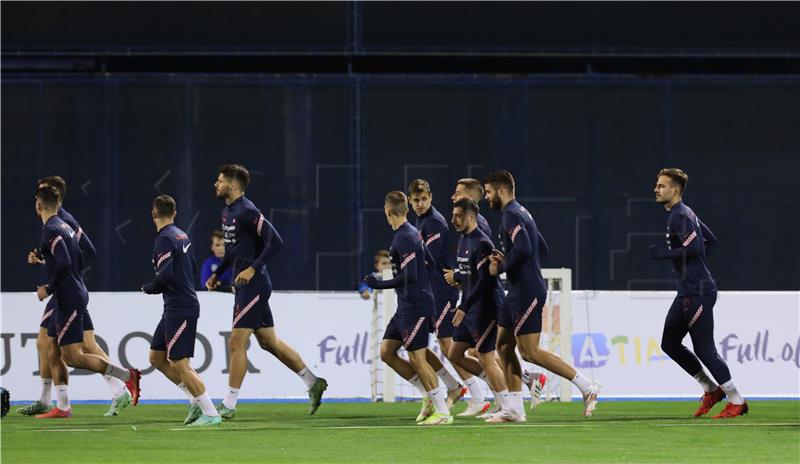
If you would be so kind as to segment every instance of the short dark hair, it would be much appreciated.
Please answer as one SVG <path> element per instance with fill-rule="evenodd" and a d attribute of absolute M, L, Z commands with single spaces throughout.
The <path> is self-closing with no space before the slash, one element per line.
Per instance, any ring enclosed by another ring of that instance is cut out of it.
<path fill-rule="evenodd" d="M 512 175 L 509 171 L 504 170 L 500 170 L 489 173 L 484 179 L 482 183 L 491 185 L 496 188 L 502 187 L 506 187 L 513 193 L 515 189 L 515 183 L 514 179 Z"/>
<path fill-rule="evenodd" d="M 224 235 L 222 231 L 217 229 L 216 229 L 212 231 L 211 236 L 211 238 L 212 244 L 214 239 L 220 239 L 224 240 Z"/>
<path fill-rule="evenodd" d="M 480 209 L 478 205 L 474 200 L 467 198 L 462 198 L 454 203 L 454 208 L 462 208 L 466 214 L 468 212 L 476 216 L 476 218 L 479 213 Z"/>
<path fill-rule="evenodd" d="M 385 200 L 385 204 L 390 205 L 391 214 L 399 216 L 405 216 L 408 212 L 408 200 L 406 196 L 403 192 L 399 191 L 391 191 L 386 194 Z"/>
<path fill-rule="evenodd" d="M 374 258 L 375 258 L 376 263 L 380 258 L 391 258 L 390 253 L 388 250 L 378 250 L 375 254 Z"/>
<path fill-rule="evenodd" d="M 242 191 L 246 190 L 250 182 L 250 175 L 248 170 L 244 166 L 237 164 L 227 164 L 219 167 L 218 173 L 229 179 L 232 179 L 239 183 L 239 185 Z"/>
<path fill-rule="evenodd" d="M 478 179 L 472 178 L 462 178 L 457 181 L 456 185 L 463 185 L 466 190 L 471 192 L 476 193 L 478 198 L 482 198 L 484 195 L 484 190 L 483 185 Z"/>
<path fill-rule="evenodd" d="M 60 176 L 55 175 L 53 176 L 48 176 L 38 180 L 37 183 L 37 187 L 43 184 L 55 187 L 59 194 L 60 200 L 58 201 L 63 202 L 67 190 L 66 185 L 66 181 Z"/>
<path fill-rule="evenodd" d="M 408 186 L 408 195 L 427 193 L 427 194 L 431 194 L 431 189 L 428 181 L 424 179 L 414 179 Z"/>
<path fill-rule="evenodd" d="M 60 200 L 60 193 L 56 186 L 50 185 L 45 185 L 36 189 L 36 197 L 42 206 L 49 209 L 53 209 L 57 208 Z"/>
<path fill-rule="evenodd" d="M 171 196 L 167 195 L 158 195 L 154 200 L 152 204 L 153 208 L 156 212 L 157 217 L 171 217 L 175 214 L 176 210 L 176 205 L 175 201 Z"/>
<path fill-rule="evenodd" d="M 686 186 L 688 182 L 688 175 L 682 170 L 678 168 L 665 168 L 658 171 L 658 176 L 666 176 L 670 178 L 673 183 L 679 185 L 681 194 L 685 193 Z"/>

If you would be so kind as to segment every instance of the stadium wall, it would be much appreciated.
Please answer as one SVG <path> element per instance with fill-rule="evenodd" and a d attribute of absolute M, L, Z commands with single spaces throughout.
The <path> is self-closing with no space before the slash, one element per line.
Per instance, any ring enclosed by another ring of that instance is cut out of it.
<path fill-rule="evenodd" d="M 59 173 L 70 183 L 64 206 L 79 219 L 99 251 L 85 277 L 90 289 L 98 291 L 134 291 L 152 274 L 149 257 L 155 234 L 149 212 L 153 197 L 164 192 L 177 198 L 177 224 L 191 235 L 199 263 L 207 255 L 210 232 L 219 226 L 222 203 L 214 197 L 212 185 L 220 163 L 241 162 L 250 169 L 254 177 L 248 193 L 286 240 L 286 246 L 269 264 L 276 290 L 351 290 L 371 270 L 373 251 L 387 247 L 392 238 L 381 209 L 386 190 L 403 188 L 415 177 L 427 177 L 434 191 L 433 204 L 448 218 L 454 181 L 462 177 L 481 177 L 491 169 L 504 168 L 515 174 L 519 200 L 532 211 L 552 251 L 544 266 L 573 268 L 573 288 L 607 290 L 666 290 L 674 288 L 669 264 L 651 261 L 647 246 L 663 239 L 665 213 L 651 198 L 656 171 L 665 166 L 680 166 L 691 175 L 685 199 L 721 241 L 710 260 L 713 273 L 724 290 L 800 290 L 800 201 L 795 184 L 800 165 L 800 77 L 567 76 L 539 77 L 497 76 L 315 76 L 156 74 L 139 75 L 31 76 L 2 75 L 2 224 L 2 291 L 27 291 L 35 283 L 39 270 L 24 263 L 25 252 L 38 245 L 39 220 L 34 215 L 32 197 L 35 179 Z M 500 217 L 481 206 L 494 228 Z"/>
<path fill-rule="evenodd" d="M 663 320 L 675 292 L 574 291 L 572 295 L 573 319 L 572 352 L 567 360 L 602 383 L 604 397 L 649 398 L 698 397 L 698 385 L 663 354 L 659 346 Z M 800 311 L 800 292 L 721 292 L 715 308 L 716 338 L 720 355 L 728 362 L 740 390 L 747 396 L 800 398 Z M 275 292 L 270 301 L 280 336 L 296 348 L 315 373 L 329 381 L 328 398 L 365 399 L 370 397 L 369 357 L 371 301 L 361 300 L 356 293 L 322 292 Z M 99 340 L 122 365 L 143 368 L 143 400 L 184 400 L 183 394 L 156 371 L 150 371 L 147 359 L 150 337 L 162 314 L 161 298 L 135 293 L 115 293 L 93 292 L 89 306 Z M 33 400 L 39 392 L 35 339 L 44 305 L 31 293 L 2 293 L 2 385 L 13 392 L 15 400 Z M 212 397 L 220 397 L 227 385 L 226 338 L 230 330 L 233 300 L 230 294 L 200 293 L 201 312 L 193 366 L 200 373 Z M 239 396 L 244 399 L 285 400 L 305 397 L 303 382 L 253 343 L 248 352 L 251 366 Z M 105 400 L 109 395 L 105 382 L 98 376 L 72 373 L 70 383 L 72 400 Z"/>

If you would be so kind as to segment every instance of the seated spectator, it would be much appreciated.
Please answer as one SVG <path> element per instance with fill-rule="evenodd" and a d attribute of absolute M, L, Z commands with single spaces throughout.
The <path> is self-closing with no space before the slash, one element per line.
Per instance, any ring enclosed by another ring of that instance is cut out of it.
<path fill-rule="evenodd" d="M 223 232 L 219 230 L 214 230 L 211 235 L 211 248 L 212 256 L 208 257 L 202 264 L 200 276 L 200 289 L 206 290 L 205 283 L 211 275 L 217 268 L 224 257 L 225 253 L 224 239 Z M 234 292 L 232 283 L 233 279 L 232 272 L 233 266 L 230 266 L 218 279 L 220 285 L 214 290 L 224 292 Z"/>
<path fill-rule="evenodd" d="M 376 252 L 374 266 L 376 271 L 372 274 L 377 278 L 381 280 L 382 270 L 391 268 L 391 260 L 389 250 L 380 250 Z M 359 293 L 364 300 L 369 299 L 373 290 L 362 281 L 359 285 L 358 290 Z"/>

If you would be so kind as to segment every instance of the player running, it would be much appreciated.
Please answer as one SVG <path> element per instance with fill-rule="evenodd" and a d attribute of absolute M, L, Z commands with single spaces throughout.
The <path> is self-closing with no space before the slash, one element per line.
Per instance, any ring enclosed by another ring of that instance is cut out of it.
<path fill-rule="evenodd" d="M 540 366 L 572 382 L 582 392 L 584 401 L 584 417 L 590 417 L 596 408 L 599 387 L 597 383 L 589 380 L 555 354 L 539 348 L 542 325 L 542 312 L 547 295 L 545 283 L 541 273 L 540 256 L 546 248 L 533 217 L 515 198 L 515 185 L 513 177 L 508 171 L 497 171 L 489 174 L 483 181 L 489 208 L 502 211 L 500 240 L 503 252 L 495 251 L 491 257 L 489 271 L 492 276 L 506 272 L 510 287 L 506 304 L 499 314 L 498 350 L 504 363 L 507 383 L 509 388 L 509 401 L 503 403 L 504 413 L 492 417 L 492 422 L 517 422 L 525 420 L 521 391 L 521 371 L 514 348 L 518 347 L 522 358 L 526 361 Z"/>
<path fill-rule="evenodd" d="M 464 369 L 487 382 L 494 393 L 496 404 L 502 405 L 502 398 L 508 396 L 508 392 L 503 374 L 496 361 L 497 317 L 498 308 L 503 304 L 503 292 L 497 277 L 489 275 L 488 270 L 489 259 L 494 248 L 490 239 L 478 227 L 479 206 L 473 200 L 465 198 L 455 202 L 453 208 L 452 223 L 461 235 L 457 247 L 457 255 L 458 269 L 445 271 L 444 276 L 447 282 L 452 285 L 459 283 L 462 288 L 462 298 L 456 309 L 453 321 L 455 327 L 450 355 L 450 359 Z M 465 356 L 465 352 L 472 347 L 477 353 L 477 361 L 471 357 Z M 483 408 L 488 409 L 488 402 Z"/>
<path fill-rule="evenodd" d="M 426 251 L 419 231 L 407 222 L 408 202 L 406 195 L 399 191 L 390 191 L 385 198 L 384 211 L 389 225 L 395 231 L 390 249 L 392 264 L 395 276 L 389 280 L 379 280 L 372 275 L 365 277 L 366 284 L 373 289 L 396 289 L 398 304 L 397 311 L 386 327 L 381 348 L 381 359 L 402 377 L 418 388 L 433 406 L 434 412 L 427 417 L 418 417 L 417 422 L 422 425 L 448 425 L 454 423 L 448 407 L 445 390 L 439 386 L 437 375 L 427 359 L 429 333 L 433 332 L 434 301 L 426 269 Z M 398 354 L 401 347 L 406 349 L 409 360 L 402 359 Z"/>
<path fill-rule="evenodd" d="M 148 294 L 163 294 L 164 310 L 162 317 L 153 335 L 149 355 L 150 363 L 189 396 L 190 410 L 183 424 L 192 427 L 220 425 L 222 420 L 214 406 L 201 379 L 191 366 L 189 360 L 194 354 L 197 323 L 199 316 L 199 305 L 194 288 L 195 259 L 189 251 L 191 244 L 188 236 L 173 223 L 177 213 L 174 199 L 168 195 L 161 195 L 155 198 L 152 207 L 152 218 L 157 231 L 152 260 L 156 275 L 154 280 L 143 285 L 140 290 Z"/>
<path fill-rule="evenodd" d="M 435 302 L 434 325 L 437 338 L 442 354 L 447 358 L 452 342 L 453 330 L 452 319 L 458 297 L 458 290 L 445 283 L 442 273 L 444 269 L 453 269 L 452 264 L 448 258 L 449 248 L 449 226 L 442 214 L 432 205 L 432 194 L 429 183 L 423 179 L 416 179 L 409 184 L 408 189 L 409 202 L 415 214 L 416 226 L 420 233 L 430 259 L 426 260 L 427 272 Z M 427 352 L 428 361 L 445 384 L 448 391 L 448 407 L 451 408 L 469 389 L 471 396 L 482 396 L 482 391 L 472 374 L 454 365 L 455 370 L 468 387 L 464 388 L 431 350 Z M 433 410 L 430 402 L 423 401 L 421 416 L 426 418 Z"/>
<path fill-rule="evenodd" d="M 51 407 L 53 385 L 59 390 L 67 389 L 69 377 L 66 366 L 60 356 L 53 356 L 52 363 L 50 358 L 57 346 L 51 346 L 48 331 L 54 334 L 54 313 L 58 300 L 52 296 L 47 303 L 41 320 L 36 344 L 39 362 L 39 369 L 42 386 L 39 400 L 19 409 L 19 413 L 30 416 L 36 415 L 49 411 Z M 61 176 L 49 176 L 37 181 L 37 188 L 47 186 L 55 187 L 59 194 L 59 203 L 57 215 L 75 231 L 79 246 L 82 272 L 92 263 L 96 255 L 96 250 L 88 235 L 73 216 L 62 207 L 66 192 L 66 182 Z M 131 396 L 123 382 L 111 376 L 103 375 L 111 391 L 112 403 L 105 416 L 115 416 L 131 403 Z M 98 355 L 108 362 L 110 358 L 96 342 L 92 320 L 87 309 L 83 316 L 83 351 Z M 29 264 L 36 265 L 44 264 L 40 249 L 34 249 L 28 253 L 27 260 Z M 42 283 L 47 282 L 45 277 Z"/>
<path fill-rule="evenodd" d="M 40 248 L 43 262 L 48 276 L 48 283 L 37 288 L 37 297 L 41 301 L 51 295 L 56 298 L 57 304 L 53 311 L 54 323 L 48 331 L 50 339 L 50 366 L 58 365 L 60 357 L 69 366 L 83 369 L 117 378 L 125 383 L 131 395 L 131 405 L 137 406 L 140 391 L 139 384 L 141 373 L 135 369 L 125 369 L 111 364 L 101 356 L 83 350 L 84 334 L 83 320 L 88 302 L 88 294 L 80 273 L 82 266 L 77 234 L 72 228 L 57 215 L 60 197 L 58 189 L 52 186 L 42 186 L 37 190 L 35 207 L 38 215 L 44 224 Z M 63 418 L 72 416 L 66 386 L 56 383 L 57 405 L 36 418 Z"/>
<path fill-rule="evenodd" d="M 314 414 L 320 405 L 323 393 L 327 388 L 327 381 L 314 375 L 296 351 L 277 336 L 269 303 L 272 287 L 266 264 L 282 247 L 283 241 L 274 227 L 245 195 L 250 179 L 248 170 L 241 165 L 229 164 L 220 167 L 218 177 L 215 183 L 216 196 L 226 202 L 222 212 L 222 227 L 225 243 L 225 257 L 205 284 L 210 291 L 218 285 L 218 276 L 223 274 L 229 267 L 233 266 L 235 293 L 235 304 L 233 314 L 233 327 L 229 342 L 230 356 L 229 389 L 224 398 L 217 408 L 223 418 L 228 419 L 235 417 L 235 410 L 239 392 L 247 370 L 247 348 L 250 337 L 254 334 L 261 348 L 270 353 L 300 377 L 307 387 L 310 400 L 309 414 Z"/>
<path fill-rule="evenodd" d="M 472 200 L 478 205 L 484 197 L 484 188 L 479 180 L 472 178 L 462 178 L 457 181 L 453 195 L 451 197 L 453 204 L 462 199 L 466 198 Z M 492 241 L 493 237 L 490 225 L 483 215 L 478 212 L 477 221 L 478 229 L 482 232 Z"/>
<path fill-rule="evenodd" d="M 672 259 L 678 293 L 666 317 L 663 333 L 661 348 L 668 355 L 701 385 L 705 392 L 693 417 L 699 417 L 710 412 L 714 405 L 727 396 L 728 402 L 722 411 L 712 418 L 731 418 L 748 413 L 748 405 L 733 383 L 728 366 L 717 352 L 713 334 L 714 322 L 713 309 L 717 296 L 717 287 L 708 267 L 707 260 L 708 252 L 718 242 L 713 233 L 682 200 L 689 176 L 679 169 L 671 168 L 659 171 L 654 191 L 656 202 L 663 205 L 668 213 L 666 239 L 666 247 L 650 246 L 650 254 L 654 260 Z M 687 333 L 691 336 L 694 354 L 681 343 Z M 716 381 L 712 380 L 704 370 L 703 365 L 707 367 Z"/>
<path fill-rule="evenodd" d="M 529 363 L 520 360 L 521 370 L 521 381 L 529 388 L 531 395 L 530 410 L 534 411 L 541 401 L 541 395 L 546 384 L 547 378 L 544 373 L 534 372 L 524 365 Z M 473 178 L 462 178 L 457 181 L 454 192 L 451 198 L 454 204 L 459 200 L 466 198 L 470 199 L 479 205 L 484 196 L 484 189 L 481 181 Z M 492 243 L 495 239 L 488 222 L 483 215 L 479 212 L 477 218 L 479 231 L 485 233 Z M 496 401 L 495 407 L 489 410 L 486 417 L 501 410 Z M 499 356 L 495 358 L 502 371 L 504 365 Z M 545 242 L 540 234 L 540 242 L 546 250 Z M 505 304 L 505 295 L 501 294 L 503 300 L 501 304 Z"/>

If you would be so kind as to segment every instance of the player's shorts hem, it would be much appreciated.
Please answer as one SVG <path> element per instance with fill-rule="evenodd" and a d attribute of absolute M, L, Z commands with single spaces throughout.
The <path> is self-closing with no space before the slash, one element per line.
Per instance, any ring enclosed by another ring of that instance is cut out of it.
<path fill-rule="evenodd" d="M 518 303 L 511 311 L 512 319 L 514 322 L 513 330 L 515 336 L 519 336 L 538 333 L 541 333 L 543 309 L 546 299 L 546 295 L 519 295 L 511 304 Z"/>
<path fill-rule="evenodd" d="M 237 292 L 233 315 L 232 329 L 248 329 L 257 330 L 261 328 L 267 328 L 274 327 L 274 322 L 269 303 L 269 299 L 271 292 L 260 292 L 247 295 Z"/>

